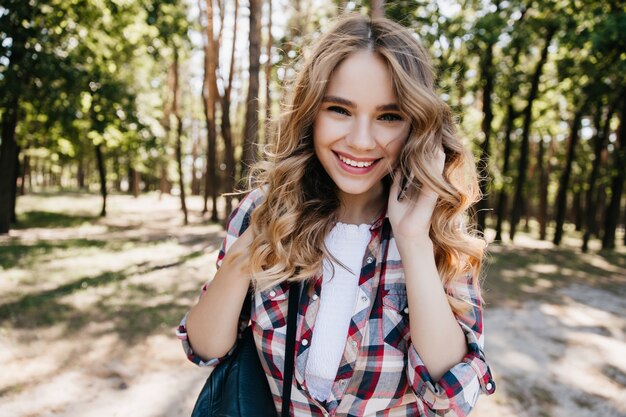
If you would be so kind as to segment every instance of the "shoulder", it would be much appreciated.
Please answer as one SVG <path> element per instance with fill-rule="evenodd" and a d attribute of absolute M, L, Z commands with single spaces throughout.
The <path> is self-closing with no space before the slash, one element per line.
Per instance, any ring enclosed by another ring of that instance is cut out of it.
<path fill-rule="evenodd" d="M 248 227 L 250 222 L 250 218 L 254 210 L 263 200 L 265 196 L 265 191 L 260 188 L 255 188 L 243 197 L 230 215 L 228 222 L 227 233 L 230 235 L 238 236 L 244 232 Z"/>

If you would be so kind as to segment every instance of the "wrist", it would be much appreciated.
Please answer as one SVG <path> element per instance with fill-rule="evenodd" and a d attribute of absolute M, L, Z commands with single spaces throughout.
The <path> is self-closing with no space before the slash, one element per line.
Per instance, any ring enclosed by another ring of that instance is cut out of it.
<path fill-rule="evenodd" d="M 431 238 L 426 233 L 424 236 L 414 237 L 410 237 L 395 236 L 396 244 L 399 250 L 401 255 L 404 253 L 413 253 L 416 251 L 433 251 L 434 245 Z"/>

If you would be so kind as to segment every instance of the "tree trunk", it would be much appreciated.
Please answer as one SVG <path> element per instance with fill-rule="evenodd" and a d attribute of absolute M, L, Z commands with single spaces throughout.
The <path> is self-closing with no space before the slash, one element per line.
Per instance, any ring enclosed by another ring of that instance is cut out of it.
<path fill-rule="evenodd" d="M 139 196 L 141 183 L 141 177 L 140 172 L 135 169 L 133 169 L 133 179 L 132 183 L 133 185 L 132 187 L 133 197 L 136 198 Z"/>
<path fill-rule="evenodd" d="M 547 32 L 545 44 L 533 75 L 530 92 L 529 95 L 527 105 L 524 111 L 524 120 L 519 162 L 517 182 L 511 216 L 510 233 L 510 240 L 514 239 L 516 228 L 521 215 L 521 206 L 525 196 L 525 183 L 528 165 L 529 140 L 532 117 L 532 110 L 533 104 L 538 94 L 539 84 L 543 68 L 547 60 L 549 46 L 556 31 L 556 27 L 550 27 Z"/>
<path fill-rule="evenodd" d="M 583 204 L 583 197 L 582 186 L 579 184 L 573 189 L 577 189 L 574 194 L 573 215 L 573 222 L 575 227 L 575 231 L 581 231 L 582 229 L 584 207 Z"/>
<path fill-rule="evenodd" d="M 215 119 L 216 111 L 215 107 L 219 96 L 217 87 L 216 74 L 219 46 L 215 43 L 213 24 L 213 9 L 212 0 L 206 0 L 206 9 L 207 21 L 205 41 L 205 60 L 204 64 L 203 97 L 207 127 L 207 147 L 206 154 L 207 162 L 206 166 L 203 213 L 208 213 L 208 197 L 211 196 L 212 204 L 211 221 L 218 222 L 217 202 L 218 190 L 217 167 L 217 148 L 216 144 L 217 140 L 216 123 Z"/>
<path fill-rule="evenodd" d="M 259 85 L 261 27 L 260 23 L 261 17 L 261 0 L 249 0 L 250 13 L 249 54 L 249 70 L 248 89 L 246 103 L 246 111 L 244 133 L 244 149 L 241 168 L 242 178 L 246 178 L 249 167 L 253 165 L 256 160 L 256 145 L 258 142 L 258 107 Z"/>
<path fill-rule="evenodd" d="M 546 240 L 547 216 L 547 208 L 548 204 L 547 197 L 549 181 L 548 172 L 545 159 L 545 144 L 543 138 L 540 138 L 538 145 L 537 163 L 537 167 L 539 178 L 539 207 L 538 209 L 537 218 L 539 225 L 540 240 Z"/>
<path fill-rule="evenodd" d="M 44 175 L 44 162 L 41 158 L 37 158 L 35 168 L 36 174 L 35 183 L 37 187 L 43 187 Z"/>
<path fill-rule="evenodd" d="M 84 157 L 80 156 L 78 160 L 77 175 L 77 185 L 80 190 L 84 190 L 86 188 L 85 185 L 85 176 Z"/>
<path fill-rule="evenodd" d="M 30 158 L 27 154 L 23 154 L 23 158 L 22 167 L 20 189 L 19 195 L 22 196 L 26 194 L 26 182 L 28 177 L 29 187 L 31 183 L 30 176 L 31 178 L 30 171 L 31 171 L 30 164 Z"/>
<path fill-rule="evenodd" d="M 235 0 L 234 7 L 233 43 L 231 52 L 228 81 L 222 100 L 222 111 L 221 130 L 224 143 L 226 171 L 225 170 L 226 186 L 227 193 L 233 192 L 235 187 L 236 165 L 234 155 L 234 150 L 232 132 L 230 118 L 230 113 L 232 84 L 234 76 L 236 44 L 237 38 L 237 28 L 239 4 L 237 0 Z M 232 210 L 232 196 L 227 194 L 225 197 L 225 211 L 226 215 L 224 221 L 224 227 Z"/>
<path fill-rule="evenodd" d="M 105 217 L 106 215 L 107 194 L 106 175 L 106 169 L 103 156 L 102 145 L 98 144 L 99 145 L 95 145 L 95 149 L 96 159 L 98 168 L 100 183 L 100 190 L 102 198 L 102 206 L 100 214 L 100 217 Z"/>
<path fill-rule="evenodd" d="M 33 162 L 29 156 L 28 173 L 28 188 L 31 193 L 33 189 L 33 184 L 36 183 L 36 179 L 34 182 L 33 177 Z"/>
<path fill-rule="evenodd" d="M 179 105 L 179 58 L 177 46 L 174 46 L 173 78 L 172 93 L 173 98 L 172 109 L 173 116 L 176 120 L 176 137 L 175 154 L 178 169 L 181 207 L 184 217 L 184 224 L 188 225 L 188 213 L 186 203 L 186 198 L 184 176 L 182 160 L 182 132 L 183 128 Z"/>
<path fill-rule="evenodd" d="M 121 192 L 121 188 L 122 170 L 121 165 L 119 160 L 119 156 L 115 156 L 113 159 L 113 170 L 115 173 L 114 189 L 118 192 Z"/>
<path fill-rule="evenodd" d="M 15 155 L 13 178 L 11 188 L 11 195 L 10 200 L 11 204 L 10 211 L 10 221 L 13 225 L 17 223 L 16 208 L 16 202 L 18 194 L 17 195 L 18 189 L 17 184 L 20 173 L 20 162 L 19 160 L 20 148 L 18 145 Z"/>
<path fill-rule="evenodd" d="M 613 173 L 611 183 L 611 198 L 607 208 L 605 216 L 604 233 L 602 241 L 602 249 L 613 249 L 615 246 L 615 238 L 620 212 L 620 206 L 624 183 L 626 179 L 626 169 L 623 168 L 626 166 L 626 97 L 622 97 L 621 108 L 620 121 L 614 155 L 614 162 Z"/>
<path fill-rule="evenodd" d="M 592 164 L 592 168 L 587 182 L 588 186 L 586 197 L 586 215 L 583 227 L 584 229 L 583 242 L 581 250 L 585 254 L 588 250 L 588 243 L 595 228 L 594 226 L 597 206 L 596 193 L 596 185 L 599 175 L 602 158 L 602 154 L 606 146 L 606 139 L 608 136 L 608 131 L 615 109 L 617 103 L 622 100 L 624 93 L 609 108 L 603 125 L 601 127 L 602 105 L 598 104 L 595 123 L 596 130 L 596 134 L 594 138 L 594 158 Z"/>
<path fill-rule="evenodd" d="M 195 196 L 200 196 L 200 189 L 201 173 L 199 179 L 198 172 L 196 167 L 198 160 L 198 154 L 199 142 L 196 132 L 195 134 L 196 129 L 194 128 L 193 138 L 192 149 L 191 182 L 191 194 Z"/>
<path fill-rule="evenodd" d="M 623 219 L 623 224 L 626 225 L 626 209 L 625 207 Z M 626 231 L 625 231 L 623 239 L 623 243 L 626 247 Z"/>
<path fill-rule="evenodd" d="M 9 65 L 3 63 L 4 68 L 2 74 L 4 90 L 2 92 L 3 98 L 2 102 L 7 106 L 1 110 L 0 145 L 0 234 L 7 234 L 10 229 L 10 225 L 15 216 L 14 210 L 15 206 L 17 174 L 19 155 L 19 150 L 16 139 L 16 129 L 18 121 L 20 108 L 20 95 L 23 89 L 30 85 L 31 73 L 26 54 L 28 38 L 28 32 L 21 29 L 24 22 L 28 22 L 33 14 L 34 4 L 30 2 L 24 2 L 20 18 L 6 19 L 4 29 L 8 31 L 12 47 Z M 6 5 L 8 14 L 11 7 Z M 4 32 L 2 38 L 6 37 Z"/>
<path fill-rule="evenodd" d="M 385 1 L 383 0 L 372 0 L 371 2 L 372 8 L 371 15 L 372 19 L 383 18 L 384 16 L 384 5 Z"/>
<path fill-rule="evenodd" d="M 481 61 L 480 76 L 483 83 L 482 99 L 483 107 L 483 112 L 482 129 L 484 138 L 481 144 L 481 153 L 479 167 L 483 178 L 480 182 L 481 199 L 477 204 L 477 226 L 480 231 L 484 231 L 486 227 L 486 221 L 488 206 L 488 192 L 491 180 L 489 168 L 490 139 L 491 135 L 493 115 L 492 102 L 491 97 L 494 85 L 493 56 L 493 43 L 489 43 L 486 49 L 484 57 Z"/>
<path fill-rule="evenodd" d="M 128 192 L 133 195 L 134 198 L 137 198 L 139 196 L 140 188 L 140 175 L 138 171 L 129 163 L 128 170 L 128 181 L 129 187 Z"/>
<path fill-rule="evenodd" d="M 565 220 L 567 203 L 567 195 L 575 152 L 579 137 L 579 128 L 584 110 L 584 106 L 576 112 L 571 127 L 567 157 L 565 167 L 562 173 L 559 185 L 559 189 L 556 202 L 555 218 L 556 222 L 553 243 L 558 246 L 561 243 L 563 231 L 563 225 Z"/>
<path fill-rule="evenodd" d="M 272 0 L 268 0 L 268 19 L 267 36 L 266 49 L 267 59 L 265 67 L 265 114 L 264 119 L 265 123 L 264 136 L 264 143 L 270 143 L 271 117 L 272 112 L 271 109 L 271 83 L 272 61 L 272 47 L 273 41 L 272 32 Z"/>
<path fill-rule="evenodd" d="M 514 84 L 509 87 L 508 96 L 508 100 L 506 120 L 504 158 L 502 172 L 503 184 L 497 199 L 497 220 L 495 241 L 502 241 L 502 232 L 503 222 L 507 215 L 509 179 L 509 169 L 512 147 L 512 141 L 511 136 L 514 126 L 514 122 L 518 115 L 513 105 L 513 100 L 517 93 L 517 88 Z M 514 72 L 519 62 L 522 49 L 520 45 L 520 39 L 514 38 L 514 43 L 512 62 L 512 68 Z M 519 26 L 525 17 L 527 9 L 524 7 L 515 25 Z"/>
<path fill-rule="evenodd" d="M 160 175 L 159 186 L 160 196 L 163 194 L 170 193 L 171 189 L 170 182 L 168 179 L 167 174 L 167 163 L 166 161 L 162 161 L 160 165 L 161 165 L 160 170 Z M 168 132 L 169 134 L 169 129 Z"/>
<path fill-rule="evenodd" d="M 17 94 L 2 116 L 2 126 L 1 135 L 2 141 L 0 147 L 0 234 L 5 234 L 9 232 L 12 221 L 15 195 L 14 190 L 16 179 L 16 161 L 19 156 L 19 150 L 15 138 L 16 129 L 18 118 L 19 104 Z"/>
<path fill-rule="evenodd" d="M 497 219 L 495 241 L 502 241 L 502 231 L 503 221 L 507 213 L 507 189 L 509 185 L 507 182 L 512 148 L 512 141 L 511 137 L 517 112 L 516 113 L 513 107 L 512 100 L 513 94 L 511 93 L 508 106 L 507 107 L 507 118 L 505 134 L 505 145 L 503 159 L 503 166 L 502 170 L 503 184 L 498 196 L 497 209 Z"/>

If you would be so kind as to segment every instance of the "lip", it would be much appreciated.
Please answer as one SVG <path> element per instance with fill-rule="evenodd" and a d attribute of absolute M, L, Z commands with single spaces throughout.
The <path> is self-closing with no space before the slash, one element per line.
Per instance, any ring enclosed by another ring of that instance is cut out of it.
<path fill-rule="evenodd" d="M 358 158 L 341 152 L 333 151 L 333 153 L 338 164 L 343 170 L 351 174 L 356 174 L 361 175 L 366 174 L 372 171 L 376 167 L 378 163 L 382 158 Z M 343 162 L 339 157 L 340 155 L 345 158 L 358 162 L 372 162 L 371 166 L 365 167 L 354 167 Z"/>
<path fill-rule="evenodd" d="M 345 158 L 350 159 L 357 162 L 369 162 L 376 161 L 382 158 L 360 158 L 353 156 L 352 155 L 337 151 L 332 151 L 336 154 L 340 155 Z"/>

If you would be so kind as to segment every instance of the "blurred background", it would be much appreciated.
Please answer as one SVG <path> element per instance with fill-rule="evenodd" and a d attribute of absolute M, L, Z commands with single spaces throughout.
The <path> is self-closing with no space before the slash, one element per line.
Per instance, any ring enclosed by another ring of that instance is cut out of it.
<path fill-rule="evenodd" d="M 0 0 L 0 416 L 188 416 L 208 371 L 188 363 L 173 332 L 179 320 L 196 299 L 201 284 L 212 277 L 226 217 L 237 198 L 221 195 L 236 188 L 269 136 L 270 121 L 280 115 L 280 103 L 310 41 L 344 11 L 388 17 L 410 28 L 430 51 L 437 69 L 441 95 L 458 117 L 460 135 L 474 153 L 484 179 L 481 185 L 484 197 L 472 210 L 472 218 L 489 243 L 484 276 L 486 350 L 498 387 L 496 394 L 481 399 L 472 416 L 565 417 L 626 416 L 626 103 L 626 2 L 619 0 L 464 0 L 398 1 L 240 0 Z"/>

